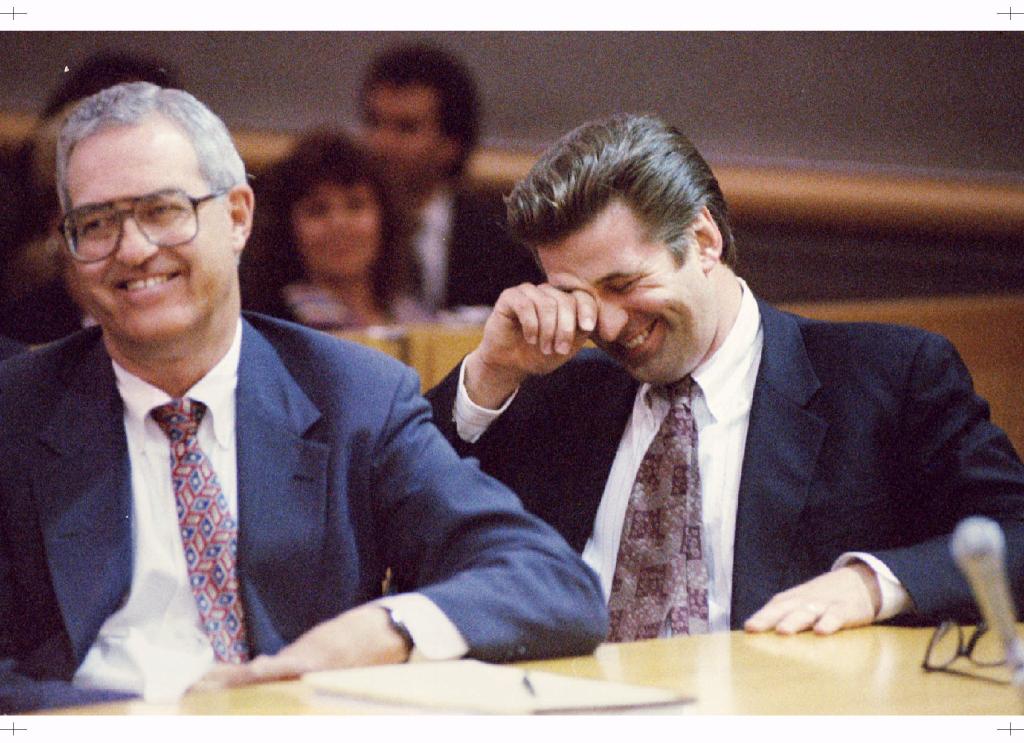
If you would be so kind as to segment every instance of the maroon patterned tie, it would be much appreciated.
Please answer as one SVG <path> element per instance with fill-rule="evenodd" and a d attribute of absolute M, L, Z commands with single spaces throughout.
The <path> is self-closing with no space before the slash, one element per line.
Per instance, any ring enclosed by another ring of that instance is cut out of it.
<path fill-rule="evenodd" d="M 170 466 L 182 541 L 192 589 L 203 625 L 218 661 L 239 663 L 249 659 L 244 619 L 236 572 L 237 528 L 209 459 L 199 446 L 196 433 L 207 407 L 202 403 L 184 397 L 151 410 L 151 415 L 168 437 L 171 451 Z"/>
<path fill-rule="evenodd" d="M 672 635 L 708 632 L 707 567 L 703 554 L 701 495 L 696 428 L 692 412 L 692 380 L 687 377 L 659 391 L 669 397 L 670 409 L 643 458 L 627 506 L 609 602 L 610 624 L 609 641 L 616 642 L 653 638 L 670 631 Z"/>

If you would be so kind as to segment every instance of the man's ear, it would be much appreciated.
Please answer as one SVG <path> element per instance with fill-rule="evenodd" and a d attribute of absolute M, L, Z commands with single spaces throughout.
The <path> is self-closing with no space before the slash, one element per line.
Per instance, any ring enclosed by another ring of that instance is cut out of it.
<path fill-rule="evenodd" d="M 723 245 L 722 235 L 707 206 L 701 208 L 697 216 L 690 225 L 697 243 L 698 255 L 703 272 L 707 273 L 717 265 L 721 264 Z"/>
<path fill-rule="evenodd" d="M 251 232 L 254 207 L 254 193 L 248 185 L 243 184 L 234 187 L 227 193 L 226 197 L 228 205 L 228 211 L 231 223 L 232 246 L 236 254 L 240 255 Z"/>

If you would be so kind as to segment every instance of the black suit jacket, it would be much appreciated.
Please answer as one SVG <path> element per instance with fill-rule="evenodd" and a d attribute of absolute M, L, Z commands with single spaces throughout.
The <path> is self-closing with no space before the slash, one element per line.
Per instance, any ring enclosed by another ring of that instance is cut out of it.
<path fill-rule="evenodd" d="M 0 308 L 0 334 L 27 344 L 41 344 L 60 339 L 82 328 L 82 314 L 68 292 L 63 279 L 58 276 L 17 299 L 6 301 Z"/>
<path fill-rule="evenodd" d="M 449 240 L 447 279 L 444 307 L 451 308 L 460 306 L 493 305 L 504 289 L 524 282 L 539 283 L 544 280 L 541 271 L 526 248 L 511 239 L 505 228 L 504 208 L 499 198 L 490 199 L 461 190 L 455 192 L 452 210 L 451 234 Z"/>
<path fill-rule="evenodd" d="M 6 337 L 0 336 L 0 360 L 2 360 L 26 351 L 27 347 L 15 340 Z"/>
<path fill-rule="evenodd" d="M 764 340 L 743 461 L 736 523 L 731 622 L 736 629 L 774 594 L 826 571 L 843 551 L 873 552 L 891 568 L 916 602 L 915 618 L 927 622 L 946 615 L 968 620 L 978 617 L 969 589 L 949 554 L 948 535 L 960 519 L 975 512 L 998 519 L 1007 533 L 1009 571 L 1018 607 L 1024 607 L 1024 468 L 1004 433 L 990 422 L 988 405 L 974 393 L 968 371 L 948 340 L 917 329 L 884 325 L 823 323 L 793 316 L 759 302 Z M 459 440 L 452 419 L 457 369 L 428 394 L 443 432 L 462 454 L 478 457 L 483 468 L 517 491 L 527 508 L 551 523 L 579 551 L 585 544 L 639 384 L 600 350 L 585 350 L 555 373 L 526 381 L 509 408 L 473 446 Z"/>
<path fill-rule="evenodd" d="M 433 427 L 414 372 L 380 353 L 287 323 L 252 315 L 244 325 L 236 396 L 239 529 L 238 570 L 252 652 L 272 655 L 314 625 L 380 595 L 382 579 L 390 566 L 396 590 L 418 590 L 432 600 L 460 630 L 474 657 L 494 661 L 588 652 L 605 636 L 606 616 L 597 579 L 550 527 L 523 511 L 513 493 L 458 457 Z M 78 702 L 90 696 L 68 684 L 104 622 L 125 600 L 132 576 L 131 485 L 122 405 L 99 329 L 90 329 L 0 365 L 0 453 L 7 465 L 7 476 L 0 480 L 0 711 Z"/>

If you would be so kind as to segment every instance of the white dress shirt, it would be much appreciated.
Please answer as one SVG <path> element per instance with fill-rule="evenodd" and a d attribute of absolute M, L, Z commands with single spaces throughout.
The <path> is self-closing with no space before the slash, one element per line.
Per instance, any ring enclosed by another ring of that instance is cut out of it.
<path fill-rule="evenodd" d="M 696 385 L 692 408 L 698 435 L 698 458 L 701 483 L 704 551 L 708 572 L 709 627 L 712 631 L 729 630 L 735 524 L 741 471 L 753 394 L 763 343 L 759 312 L 751 293 L 745 288 L 735 324 L 716 353 L 693 371 L 691 375 Z M 606 599 L 610 594 L 625 514 L 638 469 L 669 408 L 669 401 L 662 395 L 650 395 L 651 384 L 642 384 L 637 393 L 631 416 L 623 433 L 595 519 L 594 530 L 583 552 L 583 559 L 600 575 Z"/>
<path fill-rule="evenodd" d="M 692 372 L 695 388 L 693 411 L 698 434 L 698 458 L 701 481 L 704 552 L 708 570 L 709 626 L 712 632 L 729 630 L 730 620 L 735 528 L 740 480 L 754 389 L 763 349 L 763 334 L 757 302 L 743 280 L 738 278 L 743 291 L 738 317 L 719 350 Z M 625 513 L 640 464 L 670 406 L 664 396 L 650 395 L 651 385 L 643 383 L 637 391 L 632 413 L 624 429 L 596 515 L 593 531 L 583 551 L 583 559 L 599 575 L 606 599 L 610 596 Z M 498 410 L 488 410 L 472 403 L 465 388 L 463 368 L 453 413 L 460 438 L 474 442 L 511 402 L 512 397 Z M 884 602 L 877 618 L 893 616 L 906 606 L 906 593 L 890 571 L 876 558 L 858 553 L 846 553 L 835 562 L 837 566 L 855 559 L 863 559 L 878 573 Z"/>
<path fill-rule="evenodd" d="M 452 212 L 454 196 L 448 189 L 440 189 L 433 194 L 420 211 L 418 225 L 412 239 L 412 244 L 420 266 L 423 303 L 430 312 L 435 312 L 443 306 L 447 288 L 447 277 L 449 257 L 449 244 L 452 227 Z"/>
<path fill-rule="evenodd" d="M 189 583 L 170 474 L 170 450 L 167 436 L 148 413 L 155 407 L 169 402 L 171 397 L 113 362 L 119 393 L 124 403 L 124 423 L 131 469 L 133 561 L 132 580 L 126 602 L 103 623 L 96 639 L 72 680 L 77 686 L 122 690 L 139 694 L 149 701 L 169 701 L 177 698 L 214 666 L 215 657 L 204 631 Z M 242 327 L 240 320 L 229 352 L 184 395 L 208 406 L 197 432 L 198 444 L 210 459 L 231 513 L 238 523 L 236 438 L 235 429 L 237 373 L 240 355 Z M 463 656 L 468 648 L 459 631 L 436 605 L 420 593 L 390 596 L 382 602 L 400 611 L 416 645 L 416 657 L 443 659 Z"/>
<path fill-rule="evenodd" d="M 170 402 L 170 396 L 112 361 L 120 395 L 124 403 L 124 423 L 131 469 L 133 560 L 132 580 L 126 603 L 103 623 L 98 635 L 73 679 L 77 686 L 115 689 L 137 693 L 150 701 L 175 700 L 212 667 L 216 659 L 201 623 L 188 578 L 170 474 L 170 452 L 168 438 L 149 414 L 154 407 Z M 237 522 L 237 475 L 235 441 L 235 392 L 241 343 L 241 325 L 239 321 L 231 347 L 214 368 L 184 395 L 208 406 L 197 432 L 198 443 L 210 460 L 230 510 Z"/>

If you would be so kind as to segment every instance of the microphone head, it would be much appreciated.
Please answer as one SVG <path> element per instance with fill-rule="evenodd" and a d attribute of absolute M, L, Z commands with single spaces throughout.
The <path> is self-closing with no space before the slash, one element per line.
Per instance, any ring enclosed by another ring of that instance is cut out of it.
<path fill-rule="evenodd" d="M 961 565 L 967 560 L 995 556 L 1001 560 L 1005 551 L 1005 539 L 1002 531 L 998 524 L 990 518 L 979 516 L 971 516 L 964 519 L 958 524 L 951 537 L 950 548 L 952 554 L 957 563 Z"/>

